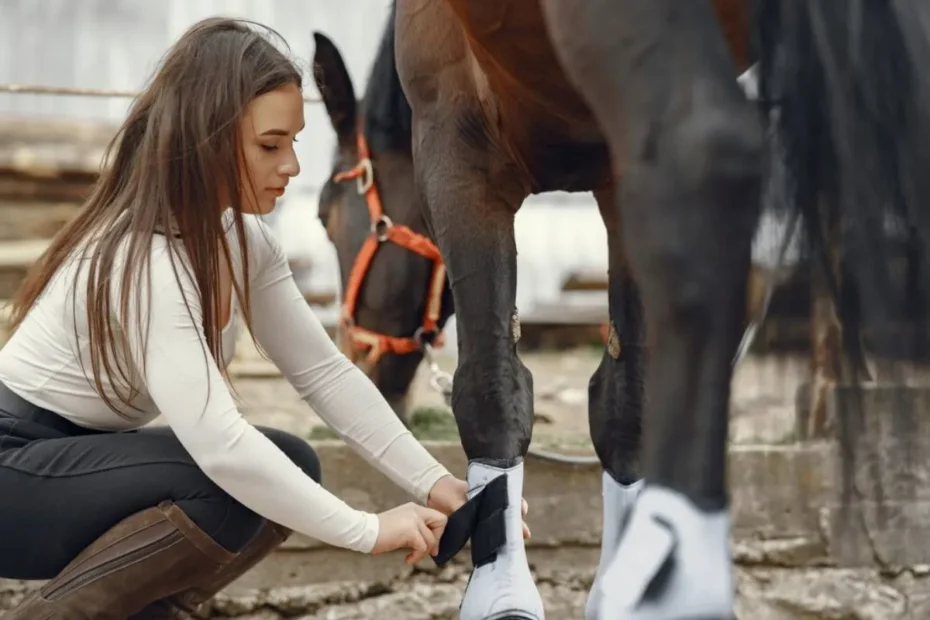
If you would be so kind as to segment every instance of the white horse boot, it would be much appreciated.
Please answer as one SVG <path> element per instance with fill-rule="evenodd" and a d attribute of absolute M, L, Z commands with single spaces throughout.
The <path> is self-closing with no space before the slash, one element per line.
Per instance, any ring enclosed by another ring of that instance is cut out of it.
<path fill-rule="evenodd" d="M 523 536 L 522 500 L 523 494 L 524 466 L 522 461 L 515 466 L 505 469 L 474 462 L 469 464 L 467 476 L 469 499 L 482 492 L 485 496 L 480 502 L 474 531 L 471 537 L 472 556 L 474 568 L 466 588 L 460 608 L 459 620 L 544 620 L 544 610 L 541 598 L 528 565 Z"/>
<path fill-rule="evenodd" d="M 730 549 L 730 517 L 728 508 L 710 513 L 701 510 L 683 494 L 667 488 L 646 484 L 631 512 L 629 523 L 622 533 L 618 550 L 603 576 L 601 587 L 603 595 L 597 620 L 728 620 L 732 618 L 735 589 Z"/>
<path fill-rule="evenodd" d="M 628 516 L 643 486 L 643 481 L 639 480 L 629 485 L 619 484 L 606 470 L 602 474 L 602 488 L 603 516 L 600 559 L 586 603 L 584 615 L 585 620 L 598 620 L 598 615 L 603 597 L 603 592 L 600 587 L 604 574 L 619 546 L 622 531 Z"/>

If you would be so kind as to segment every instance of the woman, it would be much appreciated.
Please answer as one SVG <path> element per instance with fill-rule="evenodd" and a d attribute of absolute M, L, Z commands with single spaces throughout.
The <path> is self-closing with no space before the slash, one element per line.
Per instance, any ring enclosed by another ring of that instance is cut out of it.
<path fill-rule="evenodd" d="M 296 287 L 281 248 L 256 216 L 270 212 L 299 168 L 294 149 L 295 136 L 304 126 L 301 74 L 292 62 L 244 22 L 215 18 L 196 23 L 167 54 L 151 83 L 134 103 L 107 157 L 109 164 L 81 212 L 55 239 L 14 299 L 13 334 L 0 353 L 0 578 L 51 580 L 6 616 L 10 620 L 53 618 L 175 618 L 195 608 L 255 564 L 294 531 L 364 554 L 410 548 L 409 563 L 435 552 L 447 515 L 464 503 L 466 484 L 450 475 L 403 427 L 371 382 L 338 351 Z M 231 359 L 242 322 L 307 403 L 382 472 L 432 509 L 411 503 L 377 515 L 353 508 L 321 488 L 318 458 L 306 442 L 284 432 L 251 426 L 240 416 L 221 371 Z M 168 427 L 139 428 L 163 414 Z"/>

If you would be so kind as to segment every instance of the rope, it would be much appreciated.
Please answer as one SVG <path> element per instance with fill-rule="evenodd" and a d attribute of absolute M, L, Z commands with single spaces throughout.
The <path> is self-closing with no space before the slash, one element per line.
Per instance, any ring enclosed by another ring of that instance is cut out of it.
<path fill-rule="evenodd" d="M 24 84 L 0 84 L 0 93 L 17 94 L 28 94 L 62 96 L 75 96 L 109 98 L 133 98 L 139 95 L 138 91 L 115 89 L 97 89 Z M 321 99 L 313 97 L 304 97 L 305 103 L 320 103 Z"/>

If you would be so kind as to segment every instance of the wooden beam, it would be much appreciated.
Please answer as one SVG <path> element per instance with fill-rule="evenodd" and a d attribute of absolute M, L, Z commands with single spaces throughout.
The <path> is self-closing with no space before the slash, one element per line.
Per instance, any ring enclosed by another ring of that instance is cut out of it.
<path fill-rule="evenodd" d="M 0 244 L 0 270 L 6 270 L 21 269 L 25 271 L 35 263 L 48 246 L 50 241 L 49 239 L 28 239 L 22 240 L 6 241 Z"/>
<path fill-rule="evenodd" d="M 606 270 L 582 270 L 569 273 L 562 283 L 561 288 L 562 292 L 593 291 L 603 291 L 607 290 L 608 282 L 608 274 Z"/>
<path fill-rule="evenodd" d="M 18 118 L 0 119 L 0 169 L 39 179 L 56 178 L 63 174 L 79 173 L 92 178 L 97 176 L 106 146 L 116 133 L 117 127 L 111 124 L 91 121 L 66 121 L 24 117 Z"/>

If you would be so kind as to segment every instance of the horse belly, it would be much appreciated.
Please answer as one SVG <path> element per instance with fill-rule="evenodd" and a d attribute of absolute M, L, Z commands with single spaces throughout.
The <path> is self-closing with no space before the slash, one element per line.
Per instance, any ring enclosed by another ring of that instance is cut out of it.
<path fill-rule="evenodd" d="M 550 43 L 538 0 L 446 0 L 459 21 L 474 60 L 475 84 L 479 99 L 491 103 L 499 141 L 504 142 L 530 177 L 533 192 L 558 190 L 573 191 L 588 191 L 609 182 L 608 150 L 602 132 L 587 104 L 567 79 Z"/>
<path fill-rule="evenodd" d="M 751 65 L 750 43 L 749 39 L 750 31 L 750 0 L 713 0 L 714 8 L 723 34 L 728 44 L 738 72 L 742 73 Z"/>
<path fill-rule="evenodd" d="M 567 79 L 550 43 L 538 0 L 447 0 L 461 23 L 473 55 L 496 95 L 520 102 L 527 113 L 575 121 L 592 118 L 586 103 Z"/>

